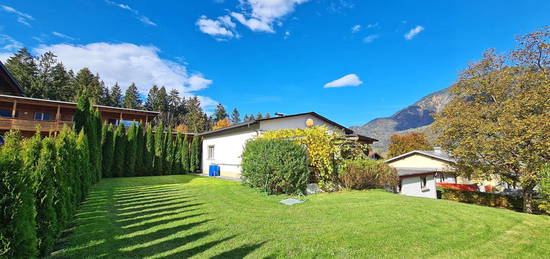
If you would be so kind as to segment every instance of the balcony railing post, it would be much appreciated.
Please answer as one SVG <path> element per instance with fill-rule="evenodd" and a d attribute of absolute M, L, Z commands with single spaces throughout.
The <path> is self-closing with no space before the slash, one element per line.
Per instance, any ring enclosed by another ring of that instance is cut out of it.
<path fill-rule="evenodd" d="M 17 100 L 14 100 L 12 111 L 12 118 L 15 118 L 16 114 L 17 102 Z"/>

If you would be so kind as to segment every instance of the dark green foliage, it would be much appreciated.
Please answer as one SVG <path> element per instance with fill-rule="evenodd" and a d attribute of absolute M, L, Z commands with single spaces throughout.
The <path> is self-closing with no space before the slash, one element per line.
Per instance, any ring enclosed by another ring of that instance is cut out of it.
<path fill-rule="evenodd" d="M 181 155 L 180 157 L 181 161 L 182 173 L 189 173 L 190 171 L 190 160 L 189 143 L 187 135 L 185 135 L 182 141 L 182 144 L 180 148 L 181 150 Z"/>
<path fill-rule="evenodd" d="M 124 168 L 125 163 L 126 141 L 125 129 L 124 124 L 120 123 L 117 128 L 114 134 L 114 141 L 115 145 L 114 149 L 113 164 L 112 171 L 114 177 L 120 177 L 124 176 L 125 169 Z"/>
<path fill-rule="evenodd" d="M 55 141 L 51 138 L 47 138 L 41 143 L 40 136 L 36 135 L 25 143 L 24 160 L 29 161 L 25 163 L 28 170 L 31 170 L 34 175 L 34 188 L 36 200 L 36 208 L 37 214 L 36 218 L 38 241 L 38 248 L 41 255 L 46 255 L 53 247 L 56 237 L 60 230 L 58 223 L 57 214 L 54 206 L 56 190 L 54 182 L 56 162 Z M 36 167 L 33 167 L 31 161 L 36 161 Z"/>
<path fill-rule="evenodd" d="M 164 159 L 165 161 L 164 154 L 165 149 L 164 132 L 164 127 L 162 122 L 156 127 L 155 132 L 155 158 L 153 162 L 154 162 L 154 175 L 162 175 L 164 171 Z"/>
<path fill-rule="evenodd" d="M 76 206 L 80 201 L 81 191 L 80 178 L 76 169 L 77 165 L 75 157 L 76 151 L 76 143 L 73 132 L 67 128 L 64 128 L 60 133 L 55 140 L 56 157 L 55 170 L 56 176 L 59 180 L 58 190 L 56 202 L 59 203 L 59 211 L 63 211 L 60 213 L 62 225 L 65 225 L 76 210 Z"/>
<path fill-rule="evenodd" d="M 92 165 L 93 179 L 93 183 L 97 183 L 101 179 L 102 173 L 101 135 L 101 130 L 102 126 L 100 113 L 98 109 L 90 109 L 91 116 L 90 127 L 90 134 L 87 133 L 88 137 L 88 143 L 90 147 L 90 162 Z"/>
<path fill-rule="evenodd" d="M 125 93 L 123 105 L 123 107 L 128 108 L 137 109 L 141 108 L 141 104 L 142 102 L 137 88 L 135 84 L 136 83 L 132 83 L 127 89 Z"/>
<path fill-rule="evenodd" d="M 199 169 L 200 171 L 200 162 L 201 154 L 199 136 L 194 136 L 191 144 L 190 157 L 190 165 L 189 169 L 191 173 L 196 173 Z"/>
<path fill-rule="evenodd" d="M 21 140 L 18 132 L 9 132 L 4 137 L 5 143 L 0 149 L 0 252 L 0 257 L 11 258 L 32 258 L 37 256 L 37 248 L 36 223 L 35 218 L 36 214 L 34 197 L 31 185 L 31 178 L 26 175 L 23 170 L 23 162 L 20 155 L 21 149 L 20 144 Z"/>
<path fill-rule="evenodd" d="M 89 126 L 90 116 L 91 116 L 90 112 L 91 106 L 90 100 L 88 95 L 85 91 L 79 98 L 77 104 L 77 109 L 74 118 L 74 124 L 76 132 L 80 132 L 80 130 L 85 129 L 86 132 Z"/>
<path fill-rule="evenodd" d="M 387 188 L 392 189 L 399 184 L 399 178 L 397 171 L 382 161 L 378 161 L 370 159 L 361 159 L 357 160 L 345 160 L 341 161 L 338 170 L 338 175 L 341 185 L 346 188 L 359 190 L 364 189 L 380 189 Z"/>
<path fill-rule="evenodd" d="M 154 168 L 155 150 L 155 141 L 153 131 L 153 126 L 149 125 L 148 124 L 147 129 L 145 135 L 145 144 L 144 161 L 144 165 L 145 175 L 153 175 Z"/>
<path fill-rule="evenodd" d="M 309 174 L 307 154 L 305 149 L 301 146 L 291 141 L 275 139 L 261 139 L 247 142 L 242 155 L 242 172 L 243 182 L 252 187 L 257 188 L 270 194 L 276 194 L 280 193 L 291 194 L 300 194 L 305 192 Z"/>
<path fill-rule="evenodd" d="M 137 149 L 137 127 L 135 123 L 133 123 L 130 127 L 127 134 L 126 148 L 125 157 L 125 167 L 124 165 L 125 172 L 124 176 L 134 176 L 135 174 L 136 157 Z"/>
<path fill-rule="evenodd" d="M 174 147 L 174 155 L 173 160 L 174 166 L 173 164 L 175 174 L 181 174 L 183 173 L 181 159 L 181 151 L 183 143 L 182 144 L 183 139 L 181 138 L 181 134 L 178 132 L 176 136 Z"/>
<path fill-rule="evenodd" d="M 135 162 L 136 175 L 140 176 L 145 175 L 144 165 L 145 163 L 144 159 L 145 153 L 145 137 L 142 124 L 140 123 L 137 128 L 136 133 L 136 164 Z"/>
<path fill-rule="evenodd" d="M 493 193 L 464 191 L 438 187 L 437 189 L 438 197 L 442 199 L 461 202 L 493 207 L 498 207 L 510 209 L 518 211 L 522 211 L 523 207 L 523 200 L 521 196 L 513 196 Z"/>
<path fill-rule="evenodd" d="M 174 174 L 173 170 L 174 146 L 174 142 L 172 136 L 172 130 L 173 129 L 169 128 L 167 133 L 165 136 L 165 146 L 166 150 L 165 157 L 166 158 L 165 163 L 165 174 Z"/>
<path fill-rule="evenodd" d="M 85 197 L 87 194 L 92 183 L 92 179 L 91 170 L 89 164 L 90 164 L 89 157 L 89 150 L 88 139 L 84 133 L 84 131 L 80 131 L 76 139 L 77 155 L 79 163 L 78 164 L 78 169 L 80 177 L 81 189 L 81 197 Z"/>
<path fill-rule="evenodd" d="M 112 168 L 114 152 L 114 136 L 113 128 L 112 124 L 104 124 L 102 132 L 102 169 L 103 177 L 112 177 Z"/>

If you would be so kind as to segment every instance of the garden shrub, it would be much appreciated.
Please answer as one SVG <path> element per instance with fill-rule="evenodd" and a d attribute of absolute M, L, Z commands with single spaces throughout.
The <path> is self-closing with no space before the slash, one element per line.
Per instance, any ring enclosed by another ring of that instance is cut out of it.
<path fill-rule="evenodd" d="M 191 144 L 190 157 L 190 163 L 189 170 L 191 173 L 195 173 L 200 170 L 201 156 L 201 151 L 200 140 L 198 136 L 194 136 Z"/>
<path fill-rule="evenodd" d="M 539 204 L 536 204 L 540 209 L 548 214 L 550 214 L 550 164 L 547 164 L 542 170 L 540 174 L 541 178 L 541 180 L 539 186 L 539 191 L 541 198 L 537 203 Z"/>
<path fill-rule="evenodd" d="M 288 140 L 264 139 L 258 139 L 247 142 L 242 155 L 242 174 L 243 182 L 254 188 L 258 188 L 270 194 L 286 193 L 287 194 L 297 194 L 304 193 L 308 180 L 309 173 L 308 166 L 308 160 L 306 150 L 300 145 Z"/>
<path fill-rule="evenodd" d="M 445 188 L 437 187 L 438 196 L 442 199 L 461 202 L 493 207 L 498 207 L 516 210 L 517 211 L 523 211 L 523 200 L 521 196 L 515 196 L 492 193 L 466 191 L 456 190 Z"/>
<path fill-rule="evenodd" d="M 164 159 L 165 161 L 164 154 L 165 149 L 164 147 L 165 143 L 164 138 L 164 127 L 162 122 L 156 127 L 155 132 L 155 139 L 154 141 L 155 145 L 154 152 L 155 156 L 153 161 L 154 163 L 154 175 L 162 175 L 162 174 L 164 170 Z"/>
<path fill-rule="evenodd" d="M 92 179 L 90 167 L 88 138 L 86 136 L 83 130 L 78 134 L 76 141 L 77 156 L 79 161 L 78 166 L 78 170 L 80 173 L 81 193 L 81 197 L 85 197 L 92 183 Z"/>
<path fill-rule="evenodd" d="M 102 169 L 103 177 L 108 178 L 113 176 L 112 172 L 112 168 L 114 152 L 114 135 L 113 128 L 112 124 L 107 124 L 107 123 L 103 125 L 102 136 Z"/>
<path fill-rule="evenodd" d="M 145 175 L 144 164 L 145 164 L 144 160 L 145 146 L 145 138 L 142 124 L 140 123 L 137 128 L 136 137 L 137 137 L 136 152 L 136 163 L 135 161 L 136 175 L 140 176 Z"/>
<path fill-rule="evenodd" d="M 136 159 L 137 149 L 137 127 L 134 122 L 132 124 L 128 130 L 128 132 L 126 136 L 126 144 L 125 142 L 126 149 L 124 163 L 125 161 L 124 172 L 124 176 L 134 176 L 136 167 L 135 168 L 137 157 Z"/>
<path fill-rule="evenodd" d="M 36 214 L 34 197 L 31 185 L 31 178 L 23 172 L 23 163 L 21 159 L 21 140 L 19 132 L 9 132 L 4 137 L 5 144 L 0 149 L 0 252 L 0 257 L 5 258 L 33 258 L 37 256 L 37 248 L 36 223 L 35 218 Z"/>
<path fill-rule="evenodd" d="M 145 138 L 145 143 L 144 164 L 144 170 L 146 171 L 145 175 L 153 175 L 154 165 L 154 160 L 155 154 L 154 156 L 155 149 L 154 136 L 153 132 L 153 128 L 150 124 L 146 129 Z"/>
<path fill-rule="evenodd" d="M 81 194 L 80 187 L 80 179 L 77 179 L 72 156 L 76 156 L 76 143 L 72 143 L 70 134 L 65 127 L 56 138 L 49 138 L 44 142 L 49 142 L 49 140 L 55 141 L 55 157 L 56 161 L 54 170 L 57 190 L 55 199 L 57 204 L 57 210 L 61 225 L 64 226 L 68 223 L 71 216 L 75 212 L 79 195 L 77 193 Z M 73 149 L 73 144 L 75 145 Z"/>
<path fill-rule="evenodd" d="M 126 147 L 126 142 L 125 127 L 121 122 L 118 126 L 114 134 L 114 144 L 115 142 L 113 161 L 113 176 L 118 177 L 123 177 L 125 170 L 124 166 Z M 90 158 L 90 163 L 93 163 L 92 155 L 93 151 L 91 149 L 89 150 Z M 90 147 L 92 146 L 89 142 Z"/>
<path fill-rule="evenodd" d="M 174 174 L 173 169 L 173 162 L 174 154 L 173 156 L 174 148 L 174 143 L 172 137 L 172 130 L 169 126 L 168 132 L 165 136 L 165 140 L 166 146 L 165 145 L 166 150 L 165 157 L 165 174 Z"/>
<path fill-rule="evenodd" d="M 344 188 L 354 189 L 358 190 L 365 189 L 395 188 L 399 182 L 399 177 L 395 169 L 392 168 L 382 161 L 378 161 L 370 159 L 360 159 L 358 160 L 342 160 L 339 166 L 338 171 L 339 179 Z"/>
<path fill-rule="evenodd" d="M 189 147 L 189 143 L 187 135 L 185 135 L 182 141 L 181 150 L 181 158 L 182 173 L 189 173 L 190 171 L 190 158 Z"/>

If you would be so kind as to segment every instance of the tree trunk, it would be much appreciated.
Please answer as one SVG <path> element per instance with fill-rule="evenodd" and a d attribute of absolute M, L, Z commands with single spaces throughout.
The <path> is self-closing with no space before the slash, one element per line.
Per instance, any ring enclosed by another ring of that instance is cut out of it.
<path fill-rule="evenodd" d="M 528 185 L 530 186 L 525 186 L 523 189 L 523 212 L 528 213 L 533 213 L 532 203 L 532 199 L 534 186 Z"/>

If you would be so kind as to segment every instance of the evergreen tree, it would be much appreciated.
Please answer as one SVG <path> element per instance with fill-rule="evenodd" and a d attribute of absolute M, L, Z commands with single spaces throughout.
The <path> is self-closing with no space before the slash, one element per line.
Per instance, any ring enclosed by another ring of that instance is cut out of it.
<path fill-rule="evenodd" d="M 57 202 L 64 207 L 59 209 L 63 211 L 61 219 L 62 226 L 66 225 L 74 214 L 81 194 L 79 180 L 75 175 L 77 173 L 73 166 L 76 166 L 75 161 L 73 158 L 76 152 L 76 144 L 72 138 L 71 140 L 71 135 L 72 131 L 65 127 L 58 135 L 55 139 L 55 151 L 56 161 L 54 170 L 60 180 Z"/>
<path fill-rule="evenodd" d="M 164 86 L 162 86 L 158 91 L 156 95 L 155 99 L 153 103 L 153 110 L 156 111 L 162 112 L 166 112 L 168 108 L 168 96 L 166 90 Z"/>
<path fill-rule="evenodd" d="M 237 108 L 234 108 L 232 112 L 231 118 L 231 122 L 234 124 L 240 123 L 241 122 L 239 110 L 238 112 Z"/>
<path fill-rule="evenodd" d="M 261 112 L 259 112 L 256 117 L 257 120 L 262 119 L 263 119 L 263 116 Z"/>
<path fill-rule="evenodd" d="M 183 113 L 182 109 L 183 107 L 181 98 L 179 96 L 179 90 L 175 89 L 170 90 L 167 100 L 168 102 L 168 108 L 166 116 L 165 114 L 166 120 L 165 118 L 164 123 L 168 126 L 173 127 L 177 125 L 180 121 L 179 119 L 179 115 Z"/>
<path fill-rule="evenodd" d="M 56 100 L 61 100 L 66 101 L 71 100 L 74 94 L 69 87 L 70 83 L 71 77 L 62 64 L 57 62 L 56 56 L 51 52 L 48 51 L 42 55 L 38 61 L 37 73 L 32 83 L 33 84 L 31 88 L 38 91 L 32 94 L 35 97 Z"/>
<path fill-rule="evenodd" d="M 89 112 L 91 107 L 90 100 L 87 93 L 83 92 L 79 98 L 77 103 L 76 112 L 74 116 L 74 123 L 75 129 L 78 133 L 79 132 L 83 129 L 86 131 L 88 131 L 90 120 L 90 112 Z"/>
<path fill-rule="evenodd" d="M 148 94 L 147 99 L 145 103 L 145 109 L 150 110 L 148 111 L 153 111 L 155 108 L 156 99 L 159 91 L 158 86 L 154 85 L 149 91 Z"/>
<path fill-rule="evenodd" d="M 145 135 L 145 143 L 144 164 L 144 168 L 146 172 L 146 175 L 153 175 L 154 170 L 155 148 L 155 142 L 153 131 L 153 126 L 149 124 L 147 127 Z"/>
<path fill-rule="evenodd" d="M 112 169 L 114 150 L 114 135 L 112 123 L 111 125 L 106 123 L 103 125 L 102 136 L 102 174 L 104 178 L 112 177 L 113 175 L 111 169 Z"/>
<path fill-rule="evenodd" d="M 76 141 L 77 156 L 79 161 L 78 166 L 78 170 L 80 173 L 81 193 L 81 197 L 86 197 L 87 194 L 92 183 L 92 178 L 90 162 L 89 155 L 89 148 L 88 139 L 86 135 L 82 129 L 78 135 Z"/>
<path fill-rule="evenodd" d="M 200 105 L 200 100 L 195 96 L 187 99 L 187 113 L 185 117 L 185 123 L 188 127 L 191 132 L 200 133 L 207 129 L 206 125 L 206 121 L 205 114 L 202 109 Z"/>
<path fill-rule="evenodd" d="M 34 89 L 31 87 L 36 87 L 37 85 L 33 83 L 38 73 L 38 70 L 35 57 L 30 54 L 26 48 L 22 48 L 13 56 L 8 59 L 5 65 L 10 72 L 16 80 L 20 85 L 26 96 L 31 97 L 40 97 L 41 89 Z"/>
<path fill-rule="evenodd" d="M 173 168 L 174 174 L 182 174 L 181 154 L 182 142 L 181 133 L 179 132 L 177 132 L 174 146 L 173 161 Z"/>
<path fill-rule="evenodd" d="M 266 113 L 265 117 L 263 118 L 271 118 L 271 117 L 270 113 Z"/>
<path fill-rule="evenodd" d="M 115 142 L 113 161 L 113 166 L 112 173 L 113 171 L 113 176 L 118 177 L 124 177 L 124 165 L 126 146 L 126 142 L 125 129 L 124 124 L 120 123 L 117 128 L 114 134 L 114 144 Z"/>
<path fill-rule="evenodd" d="M 245 115 L 243 119 L 244 122 L 246 122 L 250 120 L 249 116 L 246 114 Z"/>
<path fill-rule="evenodd" d="M 214 114 L 214 118 L 215 122 L 217 122 L 224 119 L 228 117 L 228 115 L 226 111 L 224 106 L 220 103 L 218 103 L 216 107 L 216 109 Z"/>
<path fill-rule="evenodd" d="M 79 98 L 82 93 L 86 92 L 95 104 L 100 101 L 102 92 L 103 92 L 102 87 L 104 87 L 100 81 L 98 75 L 94 75 L 88 68 L 82 68 L 77 74 L 73 80 L 72 86 L 75 91 L 75 98 Z"/>
<path fill-rule="evenodd" d="M 165 164 L 165 170 L 166 174 L 174 174 L 173 169 L 173 163 L 174 153 L 173 155 L 174 149 L 174 142 L 172 136 L 172 130 L 169 126 L 168 132 L 165 136 L 165 141 L 166 145 L 165 146 L 166 150 L 165 159 L 166 157 Z"/>
<path fill-rule="evenodd" d="M 101 116 L 99 110 L 91 108 L 90 111 L 90 121 L 89 123 L 90 129 L 88 134 L 87 132 L 90 155 L 90 161 L 92 165 L 93 183 L 95 183 L 99 181 L 102 175 L 102 165 L 101 142 L 101 127 L 102 129 Z"/>
<path fill-rule="evenodd" d="M 191 173 L 196 173 L 200 168 L 200 149 L 199 136 L 194 136 L 192 142 L 191 146 L 190 169 Z"/>
<path fill-rule="evenodd" d="M 128 108 L 135 109 L 139 109 L 141 108 L 141 104 L 142 102 L 137 88 L 135 84 L 136 83 L 132 83 L 125 92 L 124 99 L 123 107 Z"/>
<path fill-rule="evenodd" d="M 182 169 L 183 173 L 189 173 L 190 171 L 190 151 L 189 149 L 190 147 L 188 139 L 187 134 L 186 134 L 183 139 L 181 147 L 181 158 Z"/>
<path fill-rule="evenodd" d="M 251 121 L 255 120 L 255 118 L 253 114 L 252 113 L 249 117 L 249 121 Z"/>
<path fill-rule="evenodd" d="M 132 123 L 132 124 L 129 129 L 127 135 L 126 147 L 125 158 L 125 176 L 133 176 L 136 174 L 135 171 L 136 160 L 137 146 L 137 127 L 135 123 Z"/>
<path fill-rule="evenodd" d="M 37 255 L 37 246 L 36 223 L 35 217 L 36 215 L 34 195 L 31 187 L 31 179 L 22 172 L 23 168 L 23 164 L 20 156 L 21 148 L 20 144 L 21 140 L 19 132 L 10 132 L 4 135 L 5 144 L 0 147 L 0 218 L 1 225 L 0 230 L 0 246 L 1 256 L 7 258 L 35 258 Z"/>
<path fill-rule="evenodd" d="M 139 124 L 136 131 L 137 142 L 136 147 L 136 161 L 135 165 L 136 171 L 136 175 L 144 175 L 145 172 L 144 167 L 145 151 L 146 153 L 145 146 L 145 136 L 143 130 L 143 126 L 140 122 Z"/>
<path fill-rule="evenodd" d="M 114 83 L 116 84 L 112 86 L 110 93 L 110 100 L 111 104 L 109 105 L 116 107 L 122 107 L 123 102 L 122 91 L 118 83 Z"/>
<path fill-rule="evenodd" d="M 164 136 L 164 127 L 162 121 L 157 127 L 155 131 L 155 150 L 154 155 L 155 153 L 154 166 L 154 174 L 157 175 L 162 175 L 164 172 L 164 163 L 163 163 L 165 159 L 164 156 L 165 145 Z"/>

